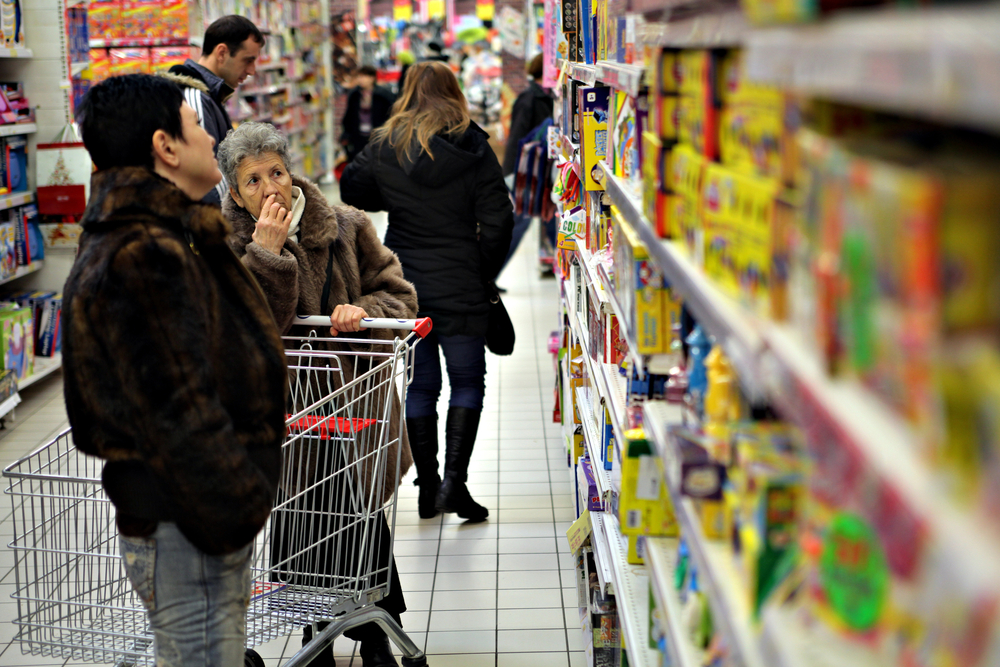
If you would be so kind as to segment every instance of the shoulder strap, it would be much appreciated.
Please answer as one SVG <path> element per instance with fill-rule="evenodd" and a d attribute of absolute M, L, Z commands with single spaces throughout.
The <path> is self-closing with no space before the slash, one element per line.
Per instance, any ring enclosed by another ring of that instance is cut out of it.
<path fill-rule="evenodd" d="M 322 315 L 332 314 L 332 311 L 327 312 L 328 305 L 332 284 L 333 247 L 332 243 L 328 249 L 328 262 L 326 272 L 326 278 L 322 293 L 320 307 Z"/>

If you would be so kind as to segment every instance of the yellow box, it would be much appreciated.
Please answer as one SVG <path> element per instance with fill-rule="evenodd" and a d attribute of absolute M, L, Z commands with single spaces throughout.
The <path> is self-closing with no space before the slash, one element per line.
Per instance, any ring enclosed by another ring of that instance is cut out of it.
<path fill-rule="evenodd" d="M 633 429 L 626 432 L 622 450 L 622 471 L 618 513 L 619 522 L 623 534 L 631 535 L 675 536 L 678 530 L 676 518 L 666 485 L 661 459 L 642 429 Z"/>
<path fill-rule="evenodd" d="M 678 91 L 679 81 L 679 51 L 667 49 L 662 49 L 654 56 L 653 81 L 653 94 L 658 97 L 667 94 L 674 94 Z"/>
<path fill-rule="evenodd" d="M 635 335 L 638 354 L 655 354 L 666 352 L 669 339 L 662 320 L 663 314 L 664 282 L 663 276 L 650 257 L 647 249 L 637 233 L 621 215 L 616 206 L 611 208 L 616 227 L 615 260 L 618 295 L 627 316 L 633 319 L 627 323 L 630 333 Z"/>
<path fill-rule="evenodd" d="M 674 95 L 650 99 L 650 120 L 649 127 L 655 131 L 660 138 L 672 141 L 678 139 L 679 113 L 679 98 Z"/>

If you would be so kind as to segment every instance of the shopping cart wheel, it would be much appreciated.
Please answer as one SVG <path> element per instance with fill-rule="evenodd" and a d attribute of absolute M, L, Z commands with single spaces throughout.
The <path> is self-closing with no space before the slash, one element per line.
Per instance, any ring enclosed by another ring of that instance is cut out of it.
<path fill-rule="evenodd" d="M 426 655 L 416 659 L 408 658 L 404 656 L 401 658 L 402 666 L 405 667 L 427 667 L 427 660 Z"/>
<path fill-rule="evenodd" d="M 258 653 L 252 649 L 246 649 L 244 660 L 244 667 L 265 667 L 264 661 Z"/>

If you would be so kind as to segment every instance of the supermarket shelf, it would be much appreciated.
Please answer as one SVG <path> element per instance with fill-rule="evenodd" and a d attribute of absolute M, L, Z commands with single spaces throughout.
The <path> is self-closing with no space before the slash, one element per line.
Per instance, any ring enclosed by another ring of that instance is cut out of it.
<path fill-rule="evenodd" d="M 264 86 L 252 88 L 243 88 L 239 89 L 239 95 L 244 97 L 259 96 L 264 96 L 278 94 L 286 91 L 290 89 L 292 83 L 283 83 L 268 86 Z"/>
<path fill-rule="evenodd" d="M 597 70 L 595 66 L 581 63 L 569 62 L 569 77 L 589 86 L 594 86 L 597 81 Z M 557 67 L 561 69 L 565 60 L 559 58 L 557 62 Z"/>
<path fill-rule="evenodd" d="M 713 612 L 713 622 L 719 626 L 739 664 L 745 667 L 762 667 L 766 664 L 761 655 L 759 640 L 754 632 L 747 588 L 737 571 L 729 545 L 723 541 L 708 540 L 705 536 L 693 501 L 681 495 L 680 484 L 680 463 L 675 445 L 668 436 L 667 425 L 682 423 L 681 407 L 662 401 L 648 401 L 644 406 L 644 423 L 648 432 L 652 434 L 663 461 L 668 490 L 684 537 L 696 564 Z"/>
<path fill-rule="evenodd" d="M 610 514 L 591 512 L 594 531 L 595 554 L 604 557 L 609 551 L 614 589 L 622 630 L 625 636 L 629 657 L 629 665 L 636 667 L 654 667 L 660 664 L 658 652 L 649 649 L 649 606 L 648 602 L 649 580 L 644 567 L 627 563 L 628 544 L 620 531 L 616 520 Z M 599 541 L 603 541 L 604 551 L 596 547 Z M 598 540 L 599 533 L 604 535 L 605 540 Z"/>
<path fill-rule="evenodd" d="M 40 380 L 50 375 L 61 368 L 62 364 L 62 354 L 58 353 L 52 357 L 35 357 L 35 364 L 34 373 L 17 383 L 19 391 L 28 387 Z"/>
<path fill-rule="evenodd" d="M 80 62 L 75 62 L 71 63 L 70 68 L 71 76 L 74 77 L 79 76 L 84 70 L 88 69 L 90 64 L 89 61 L 82 61 Z"/>
<path fill-rule="evenodd" d="M 12 48 L 0 48 L 0 58 L 33 58 L 33 53 L 30 48 L 18 47 Z"/>
<path fill-rule="evenodd" d="M 592 528 L 592 542 L 597 568 L 597 572 L 602 594 L 615 593 L 612 550 L 613 546 L 605 528 L 604 513 L 598 512 L 590 512 Z"/>
<path fill-rule="evenodd" d="M 37 125 L 34 123 L 16 123 L 12 124 L 0 125 L 0 137 L 7 136 L 22 135 L 35 133 L 37 130 Z"/>
<path fill-rule="evenodd" d="M 817 96 L 996 131 L 1000 129 L 1000 89 L 996 84 L 996 73 L 1000 67 L 1000 7 L 993 3 L 964 6 L 951 6 L 915 11 L 892 10 L 843 12 L 815 25 L 752 30 L 747 39 L 746 66 L 750 78 Z"/>
<path fill-rule="evenodd" d="M 664 23 L 646 23 L 635 26 L 637 42 L 648 45 L 681 48 L 710 47 L 729 47 L 742 45 L 750 31 L 742 12 L 737 9 L 701 14 L 693 17 Z"/>
<path fill-rule="evenodd" d="M 89 48 L 140 47 L 173 46 L 184 46 L 193 45 L 191 38 L 171 39 L 142 37 L 124 37 L 126 38 L 104 39 L 89 39 Z"/>
<path fill-rule="evenodd" d="M 14 274 L 4 279 L 0 279 L 0 285 L 13 281 L 42 269 L 44 265 L 44 260 L 37 260 L 26 266 L 19 266 L 16 270 Z"/>
<path fill-rule="evenodd" d="M 679 625 L 683 613 L 680 599 L 674 583 L 679 540 L 675 538 L 651 537 L 646 540 L 646 553 L 645 558 L 652 591 L 659 607 L 665 615 L 667 638 L 666 645 L 671 667 L 700 667 L 703 663 L 684 628 Z"/>
<path fill-rule="evenodd" d="M 609 471 L 604 469 L 600 449 L 600 433 L 595 431 L 594 417 L 588 409 L 585 413 L 583 408 L 591 406 L 592 399 L 589 388 L 581 387 L 576 389 L 578 410 L 580 410 L 584 437 L 594 474 L 596 486 L 603 501 L 607 502 L 612 491 L 612 485 Z"/>
<path fill-rule="evenodd" d="M 19 394 L 15 392 L 15 393 L 0 403 L 0 419 L 2 419 L 12 412 L 21 401 Z"/>
<path fill-rule="evenodd" d="M 618 374 L 616 366 L 594 361 L 590 355 L 587 340 L 578 334 L 582 346 L 589 375 L 594 383 L 599 395 L 603 400 L 609 411 L 617 443 L 624 443 L 625 426 L 627 422 L 625 411 L 627 406 L 627 389 L 625 379 Z M 581 334 L 586 331 L 581 322 L 577 320 L 578 333 Z"/>
<path fill-rule="evenodd" d="M 633 97 L 637 95 L 643 84 L 644 74 L 644 67 L 637 65 L 632 65 L 606 61 L 600 61 L 597 65 L 597 80 L 616 89 L 624 92 Z"/>
<path fill-rule="evenodd" d="M 643 212 L 641 202 L 628 192 L 620 178 L 616 177 L 603 160 L 601 164 L 605 172 L 606 191 L 625 218 L 640 235 L 648 250 L 666 276 L 672 287 L 679 291 L 698 322 L 702 324 L 723 348 L 734 366 L 751 401 L 758 402 L 765 397 L 764 387 L 757 372 L 756 361 L 763 352 L 764 343 L 755 326 L 747 322 L 748 316 L 733 300 L 721 293 L 674 243 L 658 238 Z"/>
<path fill-rule="evenodd" d="M 3 210 L 27 204 L 34 201 L 34 192 L 21 192 L 8 195 L 0 196 L 0 210 Z"/>

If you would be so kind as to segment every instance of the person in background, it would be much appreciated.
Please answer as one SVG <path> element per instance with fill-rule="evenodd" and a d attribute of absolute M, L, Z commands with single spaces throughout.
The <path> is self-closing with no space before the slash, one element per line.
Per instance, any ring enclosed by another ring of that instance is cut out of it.
<path fill-rule="evenodd" d="M 468 105 L 454 74 L 445 63 L 432 61 L 411 66 L 403 93 L 387 123 L 373 134 L 373 140 L 343 174 L 340 189 L 345 202 L 367 211 L 387 210 L 389 223 L 384 243 L 398 255 L 406 278 L 416 286 L 421 316 L 432 317 L 435 330 L 416 347 L 414 375 L 406 403 L 406 423 L 418 476 L 420 517 L 431 518 L 439 512 L 453 512 L 470 521 L 484 521 L 489 511 L 474 500 L 465 483 L 477 434 L 485 389 L 485 343 L 494 281 L 509 248 L 513 219 L 512 206 L 497 157 L 488 143 L 488 134 L 470 120 Z M 444 352 L 451 389 L 446 426 L 446 458 L 443 482 L 438 472 L 437 402 L 442 388 L 440 353 Z"/>
<path fill-rule="evenodd" d="M 553 114 L 554 102 L 552 95 L 540 85 L 543 67 L 543 56 L 540 52 L 527 64 L 526 69 L 529 79 L 529 86 L 517 98 L 512 108 L 510 132 L 506 141 L 503 166 L 503 172 L 508 188 L 513 192 L 516 175 L 517 163 L 520 156 L 519 142 Z M 517 214 L 510 248 L 504 264 L 506 266 L 530 226 L 531 216 Z"/>
<path fill-rule="evenodd" d="M 438 61 L 447 63 L 450 60 L 448 55 L 444 53 L 444 47 L 442 43 L 436 40 L 432 40 L 426 44 L 426 53 L 422 60 L 423 61 Z"/>
<path fill-rule="evenodd" d="M 270 124 L 248 122 L 231 132 L 219 150 L 219 162 L 230 186 L 222 211 L 233 227 L 230 245 L 263 288 L 281 331 L 288 334 L 296 315 L 330 315 L 334 332 L 349 332 L 349 338 L 376 337 L 392 340 L 396 333 L 388 330 L 358 330 L 363 317 L 413 319 L 417 310 L 417 295 L 413 285 L 405 280 L 399 260 L 379 239 L 373 223 L 364 213 L 348 206 L 331 206 L 313 182 L 290 173 L 288 140 Z M 377 550 L 378 570 L 392 569 L 389 594 L 377 603 L 399 623 L 406 607 L 389 541 L 389 530 L 383 513 L 373 518 L 369 544 L 365 546 L 359 530 L 345 529 L 330 518 L 330 512 L 347 512 L 347 490 L 329 451 L 322 455 L 307 449 L 284 461 L 282 493 L 292 493 L 295 481 L 304 477 L 318 487 L 293 499 L 290 504 L 276 511 L 272 539 L 272 566 L 294 571 L 288 576 L 342 575 L 355 566 L 364 551 Z M 386 633 L 374 622 L 346 631 L 346 637 L 359 641 L 363 667 L 396 666 Z M 401 455 L 401 477 L 413 462 L 404 433 L 397 442 L 389 445 L 386 460 L 395 462 Z M 348 354 L 338 359 L 344 384 L 364 373 L 364 359 Z M 378 481 L 377 488 L 385 490 L 380 505 L 389 500 L 396 489 L 395 464 L 385 471 L 392 478 Z M 312 665 L 334 665 L 332 645 Z M 393 433 L 399 432 L 400 408 L 396 401 L 391 414 Z M 326 350 L 350 352 L 348 344 L 319 343 Z M 314 535 L 293 517 L 308 514 Z M 309 476 L 309 468 L 324 460 L 324 469 Z M 305 626 L 304 644 L 312 638 L 312 626 Z M 355 461 L 336 461 L 344 467 L 360 465 Z M 293 404 L 290 411 L 296 413 L 309 406 Z M 358 397 L 354 410 L 361 411 L 364 404 Z M 353 546 L 357 555 L 344 553 Z"/>
<path fill-rule="evenodd" d="M 397 91 L 401 94 L 405 85 L 405 81 L 409 67 L 416 62 L 414 56 L 411 51 L 403 50 L 397 53 L 397 62 L 401 65 L 400 75 L 397 86 Z"/>
<path fill-rule="evenodd" d="M 230 228 L 218 208 L 198 202 L 222 179 L 213 151 L 213 142 L 176 84 L 152 75 L 126 75 L 108 79 L 90 89 L 76 112 L 84 143 L 96 167 L 76 260 L 64 288 L 64 394 L 75 445 L 83 452 L 106 460 L 101 482 L 115 509 L 122 563 L 132 587 L 145 604 L 154 638 L 155 663 L 164 667 L 243 665 L 253 540 L 270 515 L 279 480 L 288 380 L 283 344 L 263 292 L 226 243 Z"/>
<path fill-rule="evenodd" d="M 343 127 L 341 142 L 345 149 L 348 161 L 353 161 L 361 152 L 367 144 L 373 131 L 382 126 L 388 119 L 396 98 L 389 90 L 376 85 L 377 71 L 372 65 L 362 65 L 355 74 L 356 87 L 348 94 L 347 107 L 342 121 Z"/>
<path fill-rule="evenodd" d="M 180 65 L 175 65 L 166 73 L 161 74 L 182 86 L 186 102 L 195 110 L 199 123 L 215 140 L 215 151 L 232 128 L 232 123 L 225 108 L 225 102 L 246 79 L 255 74 L 257 60 L 264 43 L 264 38 L 260 30 L 246 17 L 231 15 L 216 20 L 206 29 L 203 40 L 202 53 L 198 61 L 191 59 Z M 204 197 L 204 201 L 220 205 L 228 189 L 224 180 Z"/>

